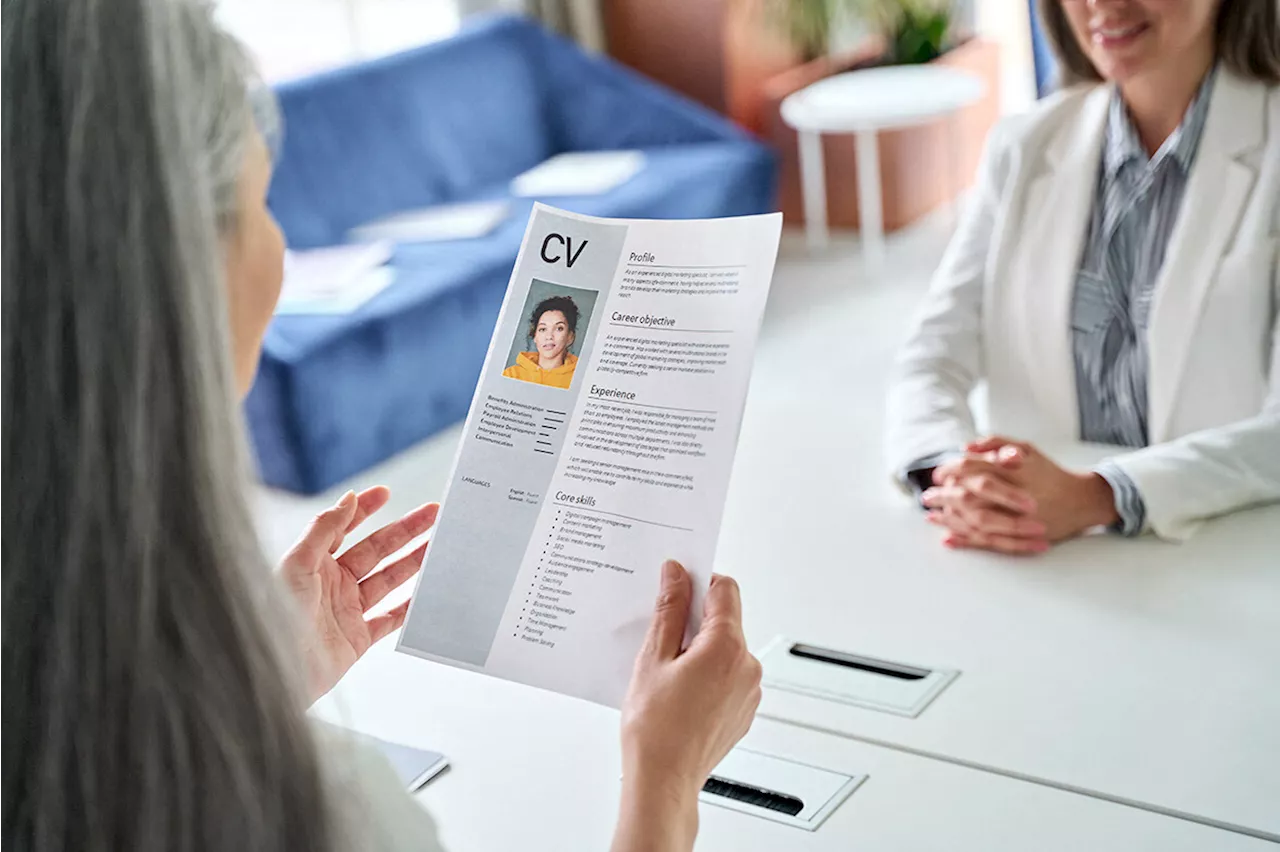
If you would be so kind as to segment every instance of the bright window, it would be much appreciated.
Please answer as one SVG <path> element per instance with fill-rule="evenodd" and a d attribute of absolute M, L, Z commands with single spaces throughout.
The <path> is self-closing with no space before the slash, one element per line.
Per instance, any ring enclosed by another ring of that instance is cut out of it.
<path fill-rule="evenodd" d="M 458 0 L 217 0 L 217 10 L 220 21 L 251 49 L 266 80 L 279 81 L 362 59 L 382 55 L 448 37 L 457 31 L 460 17 Z"/>

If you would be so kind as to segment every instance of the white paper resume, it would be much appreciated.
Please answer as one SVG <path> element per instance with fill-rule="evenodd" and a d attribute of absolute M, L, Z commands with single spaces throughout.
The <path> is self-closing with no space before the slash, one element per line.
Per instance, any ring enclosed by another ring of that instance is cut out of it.
<path fill-rule="evenodd" d="M 775 262 L 781 227 L 781 214 L 710 220 L 614 220 L 585 217 L 536 204 L 525 234 L 467 420 L 454 468 L 398 647 L 406 653 L 618 707 L 653 611 L 663 560 L 677 559 L 693 574 L 695 590 L 691 629 L 696 629 L 709 580 L 757 337 Z"/>

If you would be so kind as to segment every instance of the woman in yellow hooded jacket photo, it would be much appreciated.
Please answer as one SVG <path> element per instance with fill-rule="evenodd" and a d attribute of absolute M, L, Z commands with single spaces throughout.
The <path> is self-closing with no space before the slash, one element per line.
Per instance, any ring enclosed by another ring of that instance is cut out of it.
<path fill-rule="evenodd" d="M 515 362 L 504 370 L 503 376 L 537 384 L 565 389 L 570 387 L 578 358 L 569 349 L 575 341 L 580 312 L 573 299 L 567 296 L 552 296 L 539 302 L 531 312 L 528 336 L 535 346 L 534 350 L 518 352 Z"/>

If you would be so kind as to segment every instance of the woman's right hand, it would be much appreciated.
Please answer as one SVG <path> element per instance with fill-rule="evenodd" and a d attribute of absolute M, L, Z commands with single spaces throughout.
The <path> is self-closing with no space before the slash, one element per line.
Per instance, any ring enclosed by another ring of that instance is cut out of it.
<path fill-rule="evenodd" d="M 661 590 L 650 630 L 639 654 L 623 710 L 622 733 L 623 767 L 623 800 L 614 847 L 615 852 L 634 849 L 690 850 L 697 830 L 697 795 L 711 771 L 748 731 L 761 698 L 761 664 L 749 653 L 742 629 L 739 590 L 732 578 L 714 575 L 705 601 L 703 622 L 686 651 L 681 651 L 692 595 L 692 582 L 682 566 L 670 561 L 663 565 Z"/>

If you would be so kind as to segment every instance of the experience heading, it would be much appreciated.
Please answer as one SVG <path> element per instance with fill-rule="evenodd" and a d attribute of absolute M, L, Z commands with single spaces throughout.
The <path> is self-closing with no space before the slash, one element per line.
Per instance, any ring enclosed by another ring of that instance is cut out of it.
<path fill-rule="evenodd" d="M 628 400 L 633 400 L 637 397 L 635 393 L 615 388 L 603 387 L 592 384 L 590 390 L 590 395 L 594 397 L 605 398 L 612 398 Z"/>

